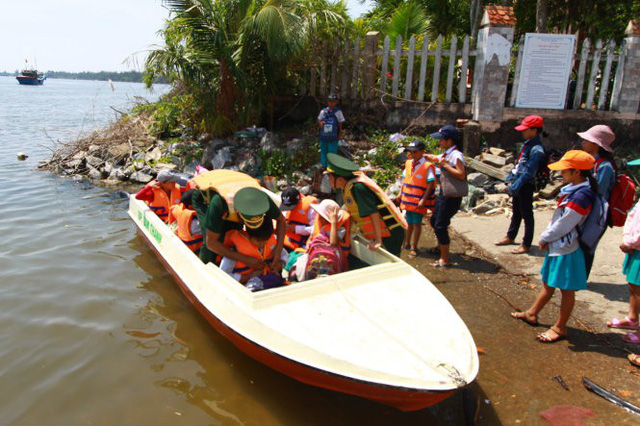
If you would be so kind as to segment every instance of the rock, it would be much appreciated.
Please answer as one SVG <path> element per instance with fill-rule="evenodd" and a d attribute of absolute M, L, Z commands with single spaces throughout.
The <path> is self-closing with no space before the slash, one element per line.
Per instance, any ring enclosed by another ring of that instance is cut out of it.
<path fill-rule="evenodd" d="M 87 152 L 85 151 L 78 151 L 72 158 L 72 159 L 77 160 L 85 160 L 83 159 L 87 156 Z"/>
<path fill-rule="evenodd" d="M 105 161 L 100 158 L 95 156 L 90 155 L 86 157 L 86 163 L 91 167 L 96 169 L 100 167 L 104 162 Z"/>
<path fill-rule="evenodd" d="M 232 161 L 231 148 L 226 146 L 217 151 L 211 162 L 212 169 L 222 169 L 226 166 L 231 165 Z"/>
<path fill-rule="evenodd" d="M 467 177 L 468 182 L 469 184 L 477 187 L 482 186 L 488 185 L 491 181 L 490 177 L 482 173 L 470 173 Z"/>
<path fill-rule="evenodd" d="M 498 206 L 495 201 L 491 200 L 488 200 L 470 210 L 475 214 L 483 214 L 491 210 L 496 208 Z"/>
<path fill-rule="evenodd" d="M 397 198 L 400 194 L 402 187 L 402 182 L 396 181 L 391 185 L 387 188 L 386 193 L 389 197 L 389 198 L 393 200 Z"/>
<path fill-rule="evenodd" d="M 367 155 L 372 157 L 376 155 L 377 151 L 377 149 L 375 148 L 370 149 L 367 153 Z"/>
<path fill-rule="evenodd" d="M 506 164 L 515 164 L 515 156 L 512 154 L 507 154 L 505 158 Z"/>
<path fill-rule="evenodd" d="M 122 143 L 120 144 L 115 146 L 111 146 L 107 149 L 109 156 L 117 158 L 120 158 L 125 156 L 128 155 L 131 149 L 130 145 L 127 143 Z"/>
<path fill-rule="evenodd" d="M 263 151 L 269 152 L 273 151 L 277 149 L 277 135 L 272 132 L 266 132 L 264 136 L 262 138 L 260 144 L 260 149 L 265 150 Z"/>
<path fill-rule="evenodd" d="M 304 141 L 301 140 L 296 138 L 286 143 L 285 150 L 288 154 L 292 154 L 296 151 L 298 150 L 302 150 L 305 146 Z"/>
<path fill-rule="evenodd" d="M 486 201 L 491 201 L 495 203 L 497 207 L 505 207 L 509 205 L 511 197 L 509 195 L 505 194 L 488 194 L 486 197 Z"/>
<path fill-rule="evenodd" d="M 109 162 L 105 162 L 104 166 L 101 169 L 102 172 L 104 176 L 109 176 L 111 173 L 113 169 L 113 164 Z"/>
<path fill-rule="evenodd" d="M 495 147 L 490 147 L 489 150 L 490 154 L 497 156 L 504 157 L 506 157 L 506 151 L 503 149 Z"/>
<path fill-rule="evenodd" d="M 159 147 L 155 147 L 154 149 L 144 155 L 145 162 L 155 162 L 159 161 L 162 156 L 162 152 Z"/>
<path fill-rule="evenodd" d="M 506 165 L 506 158 L 487 153 L 483 153 L 485 154 L 482 154 L 482 162 L 489 165 L 500 168 Z"/>
<path fill-rule="evenodd" d="M 508 187 L 506 184 L 502 183 L 499 183 L 493 187 L 496 193 L 501 194 L 508 194 Z"/>
<path fill-rule="evenodd" d="M 148 174 L 147 174 L 140 171 L 135 171 L 137 172 L 132 173 L 129 179 L 132 181 L 142 183 L 146 183 L 150 182 L 153 178 L 154 177 Z"/>
<path fill-rule="evenodd" d="M 281 191 L 289 186 L 289 182 L 286 180 L 285 179 L 281 179 L 282 180 L 278 180 L 276 183 L 277 188 Z"/>
<path fill-rule="evenodd" d="M 109 180 L 126 181 L 129 177 L 127 173 L 125 173 L 125 169 L 120 166 L 115 166 L 111 172 L 108 177 Z"/>
<path fill-rule="evenodd" d="M 88 175 L 91 179 L 96 180 L 102 179 L 102 173 L 97 169 L 91 166 L 88 166 Z"/>
<path fill-rule="evenodd" d="M 546 199 L 550 199 L 555 198 L 555 196 L 559 193 L 561 188 L 565 185 L 562 181 L 552 181 L 543 189 L 539 192 L 539 196 Z"/>
<path fill-rule="evenodd" d="M 84 160 L 82 159 L 78 159 L 74 160 L 70 160 L 63 164 L 65 168 L 76 169 L 82 166 L 84 162 Z"/>
<path fill-rule="evenodd" d="M 307 186 L 302 186 L 300 189 L 300 193 L 304 195 L 308 195 L 312 194 L 313 189 L 311 185 L 305 185 Z"/>
<path fill-rule="evenodd" d="M 175 171 L 178 167 L 176 164 L 168 163 L 156 163 L 154 167 L 154 169 L 158 172 L 161 170 Z"/>
<path fill-rule="evenodd" d="M 196 167 L 197 167 L 199 163 L 195 160 L 192 161 L 184 167 L 184 172 L 187 173 L 194 175 L 195 175 L 196 171 Z"/>
<path fill-rule="evenodd" d="M 90 145 L 88 149 L 88 153 L 98 153 L 96 152 L 100 151 L 101 147 L 97 145 Z"/>
<path fill-rule="evenodd" d="M 332 192 L 331 183 L 330 185 L 329 175 L 323 175 L 322 178 L 319 188 L 319 191 L 324 194 L 329 194 Z"/>
<path fill-rule="evenodd" d="M 510 174 L 515 167 L 514 164 L 508 164 L 500 168 L 500 170 L 509 174 Z"/>
<path fill-rule="evenodd" d="M 236 163 L 240 171 L 251 175 L 255 175 L 257 171 L 257 162 L 256 158 L 252 153 L 247 151 L 247 152 L 243 154 L 240 158 L 236 158 Z"/>

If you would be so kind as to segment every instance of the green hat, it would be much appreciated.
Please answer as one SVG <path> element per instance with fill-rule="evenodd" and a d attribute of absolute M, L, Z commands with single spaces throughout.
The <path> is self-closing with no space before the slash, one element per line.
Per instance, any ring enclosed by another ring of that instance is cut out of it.
<path fill-rule="evenodd" d="M 640 166 L 640 158 L 633 160 L 628 162 L 627 165 L 630 166 Z"/>
<path fill-rule="evenodd" d="M 337 154 L 330 153 L 327 154 L 328 166 L 327 171 L 331 172 L 338 176 L 347 177 L 351 177 L 355 171 L 358 171 L 359 169 L 357 165 L 351 161 Z"/>
<path fill-rule="evenodd" d="M 235 207 L 247 226 L 251 227 L 252 222 L 251 218 L 259 218 L 255 221 L 258 228 L 262 222 L 262 215 L 263 217 L 270 208 L 268 195 L 259 189 L 251 187 L 241 189 L 237 192 L 234 198 L 234 203 Z"/>

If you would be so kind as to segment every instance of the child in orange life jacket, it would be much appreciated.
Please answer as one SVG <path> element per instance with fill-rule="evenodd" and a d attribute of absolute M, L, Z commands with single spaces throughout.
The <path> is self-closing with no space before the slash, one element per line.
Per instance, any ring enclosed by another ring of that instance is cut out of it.
<path fill-rule="evenodd" d="M 435 189 L 436 183 L 435 166 L 424 158 L 425 148 L 425 143 L 419 140 L 413 140 L 407 148 L 408 156 L 402 175 L 403 183 L 400 198 L 400 208 L 405 211 L 405 216 L 408 226 L 403 247 L 410 250 L 408 257 L 412 259 L 417 256 L 417 247 L 421 232 L 423 218 L 427 210 L 433 210 L 435 203 Z"/>
<path fill-rule="evenodd" d="M 558 205 L 546 230 L 540 235 L 539 249 L 548 251 L 541 270 L 543 287 L 533 305 L 524 312 L 512 312 L 512 317 L 537 326 L 538 314 L 551 299 L 556 288 L 560 288 L 562 295 L 559 319 L 545 332 L 536 336 L 540 342 L 551 343 L 567 337 L 567 324 L 575 302 L 575 291 L 587 289 L 587 280 L 584 255 L 580 243 L 579 227 L 586 221 L 597 197 L 597 184 L 590 171 L 595 163 L 594 157 L 584 151 L 572 150 L 565 153 L 561 160 L 547 166 L 552 170 L 559 170 L 566 185 L 562 189 L 558 201 Z"/>
<path fill-rule="evenodd" d="M 195 190 L 192 189 L 185 192 L 181 198 L 181 203 L 170 207 L 168 222 L 171 228 L 175 228 L 175 232 L 179 237 L 197 256 L 203 243 L 203 238 L 202 233 L 197 215 L 191 204 L 191 197 Z"/>
<path fill-rule="evenodd" d="M 166 170 L 163 170 L 158 173 L 157 177 L 138 192 L 134 198 L 141 200 L 147 203 L 152 211 L 162 220 L 166 223 L 168 222 L 169 208 L 173 205 L 179 203 L 182 195 L 180 184 L 176 183 L 178 176 Z"/>
<path fill-rule="evenodd" d="M 255 278 L 261 279 L 266 276 L 276 274 L 280 277 L 281 284 L 282 286 L 282 279 L 280 275 L 280 271 L 271 271 L 269 265 L 275 256 L 279 255 L 282 264 L 286 264 L 288 257 L 288 252 L 283 248 L 279 254 L 275 253 L 277 242 L 275 235 L 272 221 L 263 219 L 260 223 L 245 223 L 246 230 L 229 230 L 225 236 L 224 245 L 232 248 L 242 255 L 255 258 L 260 260 L 263 266 L 261 269 L 252 269 L 242 262 L 233 260 L 226 257 L 222 258 L 220 266 L 221 269 L 243 284 L 247 284 L 251 281 L 255 282 Z M 254 284 L 253 290 L 259 290 L 267 287 L 258 284 L 257 289 Z"/>
<path fill-rule="evenodd" d="M 284 215 L 287 223 L 284 244 L 287 249 L 292 250 L 305 247 L 306 242 L 313 231 L 314 220 L 316 216 L 316 211 L 310 207 L 318 202 L 317 198 L 312 196 L 302 195 L 295 187 L 288 187 L 283 191 L 281 197 L 282 201 L 280 208 Z"/>

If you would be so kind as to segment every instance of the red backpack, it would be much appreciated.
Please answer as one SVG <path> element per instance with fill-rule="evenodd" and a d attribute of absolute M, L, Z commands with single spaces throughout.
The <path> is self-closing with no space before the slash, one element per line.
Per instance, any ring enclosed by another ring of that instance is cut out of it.
<path fill-rule="evenodd" d="M 624 226 L 627 217 L 627 213 L 633 206 L 636 185 L 630 177 L 624 174 L 618 174 L 617 169 L 614 164 L 614 169 L 616 172 L 616 180 L 610 195 L 609 206 L 609 226 L 614 227 L 620 227 Z M 595 166 L 596 170 L 601 162 L 609 160 L 598 159 Z"/>

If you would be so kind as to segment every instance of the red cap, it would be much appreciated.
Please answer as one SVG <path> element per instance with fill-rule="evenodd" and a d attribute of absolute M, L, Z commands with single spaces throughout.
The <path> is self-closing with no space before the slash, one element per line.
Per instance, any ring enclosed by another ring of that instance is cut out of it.
<path fill-rule="evenodd" d="M 515 127 L 515 130 L 521 131 L 525 130 L 529 128 L 543 128 L 543 121 L 542 117 L 535 115 L 531 115 L 526 117 L 522 120 L 521 124 Z"/>

